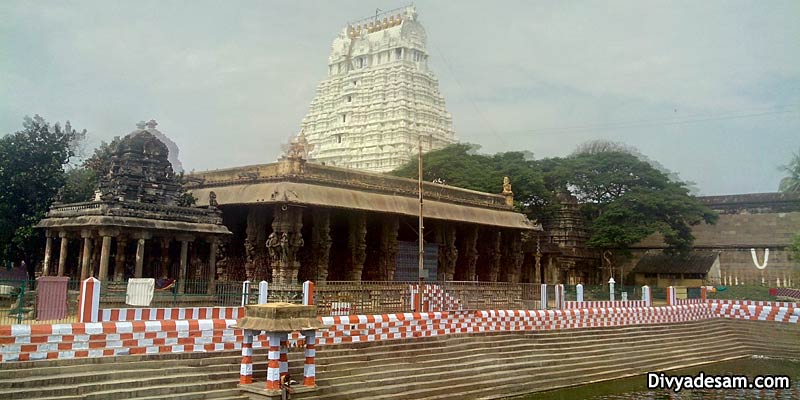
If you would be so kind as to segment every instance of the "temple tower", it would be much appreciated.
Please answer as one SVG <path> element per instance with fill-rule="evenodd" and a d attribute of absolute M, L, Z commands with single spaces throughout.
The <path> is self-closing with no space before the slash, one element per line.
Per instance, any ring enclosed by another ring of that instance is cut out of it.
<path fill-rule="evenodd" d="M 301 126 L 310 146 L 309 157 L 313 162 L 336 166 L 379 172 L 390 171 L 408 162 L 416 155 L 420 138 L 424 152 L 441 148 L 456 141 L 451 116 L 447 111 L 435 77 L 429 69 L 425 30 L 419 22 L 415 8 L 409 7 L 388 11 L 365 19 L 347 24 L 333 41 L 328 67 L 328 77 L 319 84 L 316 95 Z"/>

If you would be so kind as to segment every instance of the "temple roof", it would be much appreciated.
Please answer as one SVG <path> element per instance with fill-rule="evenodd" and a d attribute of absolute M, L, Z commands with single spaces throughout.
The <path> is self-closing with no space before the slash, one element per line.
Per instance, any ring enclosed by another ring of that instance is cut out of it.
<path fill-rule="evenodd" d="M 201 205 L 208 203 L 212 192 L 216 195 L 216 200 L 220 205 L 268 203 L 289 203 L 417 216 L 419 211 L 418 192 L 418 181 L 386 175 L 308 163 L 295 170 L 288 170 L 283 162 L 279 163 L 258 165 L 195 173 L 189 176 L 189 189 Z M 424 182 L 424 217 L 437 219 L 529 230 L 541 230 L 540 226 L 528 220 L 524 214 L 514 212 L 511 206 L 506 205 L 504 196 L 480 192 L 433 183 Z M 502 187 L 502 182 L 498 182 L 498 192 Z"/>

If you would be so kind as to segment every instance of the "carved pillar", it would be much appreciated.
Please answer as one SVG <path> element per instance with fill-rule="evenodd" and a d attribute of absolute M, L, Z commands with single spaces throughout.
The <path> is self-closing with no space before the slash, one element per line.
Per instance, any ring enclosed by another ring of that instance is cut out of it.
<path fill-rule="evenodd" d="M 113 273 L 113 280 L 118 281 L 124 281 L 125 277 L 125 264 L 127 256 L 126 254 L 127 244 L 127 239 L 124 237 L 118 235 L 117 241 L 114 270 Z"/>
<path fill-rule="evenodd" d="M 537 241 L 535 257 L 534 274 L 534 282 L 539 283 L 544 283 L 543 278 L 541 275 L 541 261 L 542 257 L 541 248 L 541 242 L 539 237 L 537 237 Z"/>
<path fill-rule="evenodd" d="M 149 240 L 151 236 L 146 232 L 141 232 L 137 237 L 137 246 L 135 262 L 134 278 L 141 278 L 143 275 L 144 257 L 146 241 L 148 238 Z"/>
<path fill-rule="evenodd" d="M 65 276 L 66 270 L 66 264 L 68 253 L 68 248 L 69 240 L 67 236 L 67 232 L 59 232 L 59 236 L 61 240 L 60 247 L 58 267 L 58 276 Z"/>
<path fill-rule="evenodd" d="M 456 237 L 456 230 L 454 226 L 448 225 L 439 225 L 437 228 L 437 241 L 439 244 L 438 258 L 439 264 L 437 274 L 437 279 L 441 281 L 450 281 L 454 279 L 455 270 L 455 266 L 458 256 L 458 250 L 455 243 Z"/>
<path fill-rule="evenodd" d="M 509 272 L 507 278 L 507 282 L 518 283 L 521 281 L 522 269 L 524 258 L 524 254 L 522 250 L 520 231 L 507 231 L 505 236 L 507 236 L 508 256 L 506 262 L 508 264 Z"/>
<path fill-rule="evenodd" d="M 160 277 L 170 277 L 170 256 L 169 252 L 172 239 L 167 237 L 160 238 L 160 245 L 161 255 L 160 260 L 161 266 Z"/>
<path fill-rule="evenodd" d="M 179 270 L 178 283 L 178 293 L 185 293 L 186 283 L 187 278 L 188 252 L 189 243 L 195 239 L 189 235 L 182 235 L 175 238 L 180 242 L 181 246 L 180 251 Z"/>
<path fill-rule="evenodd" d="M 387 281 L 393 281 L 397 263 L 397 258 L 398 244 L 397 240 L 399 229 L 399 217 L 395 215 L 387 215 L 381 227 L 381 231 L 380 266 L 379 265 L 381 278 Z"/>
<path fill-rule="evenodd" d="M 253 276 L 255 281 L 268 280 L 270 273 L 270 263 L 265 244 L 267 240 L 267 228 L 268 210 L 264 207 L 254 207 L 255 239 L 255 243 L 253 259 Z"/>
<path fill-rule="evenodd" d="M 489 245 L 488 260 L 490 269 L 489 274 L 489 281 L 496 282 L 499 280 L 502 266 L 502 235 L 500 231 L 493 231 L 488 234 Z"/>
<path fill-rule="evenodd" d="M 458 254 L 464 257 L 459 256 L 457 260 L 458 266 L 455 279 L 470 281 L 476 280 L 476 265 L 478 258 L 477 244 L 478 236 L 478 227 L 473 225 L 464 228 L 463 232 L 462 251 Z"/>
<path fill-rule="evenodd" d="M 101 254 L 101 247 L 102 242 L 100 237 L 94 237 L 92 240 L 92 253 L 90 263 L 90 276 L 96 276 L 99 274 L 99 270 Z"/>
<path fill-rule="evenodd" d="M 81 260 L 81 281 L 87 279 L 90 275 L 90 264 L 92 248 L 92 236 L 90 231 L 84 231 L 80 234 L 83 239 L 83 248 Z"/>
<path fill-rule="evenodd" d="M 254 281 L 255 279 L 255 274 L 257 258 L 258 235 L 257 218 L 256 208 L 251 206 L 248 211 L 246 223 L 247 223 L 245 232 L 246 236 L 244 244 L 246 261 L 245 264 L 245 273 L 247 280 Z"/>
<path fill-rule="evenodd" d="M 302 208 L 285 205 L 280 205 L 275 208 L 274 218 L 272 225 L 273 231 L 267 240 L 267 246 L 272 263 L 273 268 L 272 283 L 297 283 L 297 276 L 300 265 L 296 257 L 297 251 L 305 244 L 301 234 L 302 224 Z"/>
<path fill-rule="evenodd" d="M 208 285 L 207 294 L 214 294 L 216 286 L 215 282 L 216 278 L 216 257 L 218 249 L 218 238 L 212 238 L 208 240 L 209 244 L 208 275 L 207 274 Z"/>
<path fill-rule="evenodd" d="M 45 235 L 46 233 L 46 240 L 44 257 L 43 264 L 42 272 L 42 276 L 48 276 L 49 272 L 50 262 L 52 250 L 52 233 L 50 230 L 46 230 Z"/>
<path fill-rule="evenodd" d="M 366 257 L 366 217 L 363 213 L 357 212 L 349 219 L 348 232 L 348 248 L 350 252 L 350 258 L 348 274 L 348 280 L 355 281 L 361 281 L 361 278 Z"/>
<path fill-rule="evenodd" d="M 312 237 L 312 252 L 315 265 L 316 275 L 317 282 L 323 282 L 327 281 L 330 250 L 332 240 L 330 234 L 330 214 L 329 210 L 319 209 L 315 209 L 312 214 L 313 218 Z"/>
<path fill-rule="evenodd" d="M 111 236 L 107 235 L 107 232 L 102 232 L 102 243 L 101 248 L 100 263 L 98 275 L 98 279 L 102 282 L 107 281 L 108 277 L 108 271 L 110 254 L 111 246 Z"/>

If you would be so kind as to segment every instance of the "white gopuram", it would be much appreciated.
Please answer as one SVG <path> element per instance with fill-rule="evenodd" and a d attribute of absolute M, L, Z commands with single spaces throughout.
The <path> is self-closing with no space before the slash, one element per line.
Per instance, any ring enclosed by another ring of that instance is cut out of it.
<path fill-rule="evenodd" d="M 446 111 L 444 100 L 439 91 L 437 80 L 429 69 L 425 30 L 418 21 L 415 8 L 411 6 L 390 11 L 347 25 L 333 42 L 329 60 L 328 77 L 320 83 L 307 115 L 302 121 L 301 129 L 309 145 L 309 160 L 328 165 L 379 172 L 390 171 L 403 165 L 416 156 L 420 140 L 424 152 L 441 148 L 456 142 L 451 115 Z"/>

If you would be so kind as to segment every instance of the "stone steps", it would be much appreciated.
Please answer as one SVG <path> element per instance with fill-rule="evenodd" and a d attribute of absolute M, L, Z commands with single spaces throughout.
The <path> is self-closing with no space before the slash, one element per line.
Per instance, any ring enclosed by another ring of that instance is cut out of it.
<path fill-rule="evenodd" d="M 376 372 L 381 366 L 367 366 L 372 372 L 354 376 L 335 378 L 336 386 L 329 385 L 328 378 L 321 374 L 317 381 L 320 387 L 319 398 L 344 399 L 359 393 L 368 397 L 382 397 L 407 392 L 410 386 L 424 385 L 436 387 L 446 386 L 448 395 L 453 396 L 452 386 L 461 384 L 472 385 L 477 381 L 487 380 L 492 387 L 494 379 L 489 376 L 476 376 L 476 371 L 486 370 L 491 372 L 491 376 L 518 375 L 521 371 L 534 370 L 538 381 L 548 373 L 561 374 L 568 374 L 568 379 L 572 379 L 575 371 L 588 373 L 592 370 L 607 371 L 609 356 L 613 356 L 614 350 L 600 344 L 595 354 L 586 358 L 583 353 L 576 353 L 573 357 L 561 356 L 522 355 L 510 358 L 497 358 L 490 354 L 484 355 L 483 360 L 470 364 L 458 364 L 449 359 L 443 359 L 438 367 L 426 366 L 423 372 L 413 366 L 405 370 L 391 369 L 385 373 Z M 654 343 L 648 348 L 639 349 L 628 355 L 627 359 L 648 366 L 654 358 L 667 359 L 671 361 L 680 361 L 686 354 L 714 336 L 708 335 L 692 340 L 674 337 L 674 350 L 664 350 L 664 346 Z M 730 338 L 725 340 L 718 340 L 715 349 L 725 354 L 735 343 L 735 339 Z M 422 398 L 414 394 L 412 398 Z"/>

